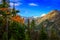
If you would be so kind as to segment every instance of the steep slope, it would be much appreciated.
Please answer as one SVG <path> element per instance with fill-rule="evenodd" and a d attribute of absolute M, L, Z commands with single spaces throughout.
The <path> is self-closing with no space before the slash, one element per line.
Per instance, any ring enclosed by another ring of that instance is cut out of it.
<path fill-rule="evenodd" d="M 59 17 L 60 13 L 60 11 L 56 10 L 54 10 L 50 12 L 46 15 L 42 17 L 37 19 L 36 22 L 36 23 L 40 24 L 42 22 L 46 20 L 48 20 L 52 22 L 60 19 L 60 15 Z"/>
<path fill-rule="evenodd" d="M 60 38 L 60 11 L 56 10 L 49 12 L 48 14 L 36 20 L 38 20 L 38 26 L 37 27 L 40 31 L 41 27 L 43 27 L 47 29 L 45 30 L 49 33 L 47 34 L 50 34 L 52 28 L 56 33 L 57 31 L 57 34 Z"/>
<path fill-rule="evenodd" d="M 47 31 L 47 33 L 49 36 L 49 38 L 51 34 L 51 30 L 55 30 L 53 31 L 57 33 L 57 37 L 58 35 L 60 39 L 60 11 L 56 10 L 54 10 L 50 12 L 46 15 L 40 18 L 37 18 L 36 23 L 37 21 L 36 25 L 37 23 L 36 30 L 39 30 L 39 32 L 42 28 L 43 27 L 45 31 L 46 33 Z"/>

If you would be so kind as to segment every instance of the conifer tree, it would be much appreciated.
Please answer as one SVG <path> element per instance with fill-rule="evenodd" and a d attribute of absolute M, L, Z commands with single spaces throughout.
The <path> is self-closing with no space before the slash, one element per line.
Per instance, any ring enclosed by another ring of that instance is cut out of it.
<path fill-rule="evenodd" d="M 41 24 L 42 26 L 40 32 L 39 40 L 48 40 L 48 37 L 47 32 L 46 32 L 43 24 Z"/>
<path fill-rule="evenodd" d="M 50 40 L 59 40 L 57 33 L 54 29 L 55 28 L 51 28 L 51 31 Z"/>
<path fill-rule="evenodd" d="M 25 40 L 25 27 L 24 29 L 25 26 L 17 22 L 12 22 L 9 27 L 9 36 L 8 34 L 9 38 L 8 36 L 9 39 L 21 40 Z M 12 39 L 12 37 L 13 37 L 13 38 Z"/>
<path fill-rule="evenodd" d="M 36 24 L 35 25 L 35 20 L 33 19 L 31 23 L 31 28 L 34 29 Z"/>

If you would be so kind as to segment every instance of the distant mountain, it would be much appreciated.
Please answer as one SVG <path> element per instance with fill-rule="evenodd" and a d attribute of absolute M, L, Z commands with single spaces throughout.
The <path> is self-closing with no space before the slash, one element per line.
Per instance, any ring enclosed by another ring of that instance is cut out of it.
<path fill-rule="evenodd" d="M 60 11 L 56 10 L 54 10 L 50 12 L 46 15 L 40 18 L 37 18 L 36 21 L 37 26 L 37 30 L 40 30 L 42 26 L 43 27 L 47 29 L 46 30 L 48 33 L 49 35 L 51 30 L 52 29 L 59 34 L 58 36 L 60 37 Z"/>
<path fill-rule="evenodd" d="M 24 23 L 27 24 L 28 22 L 28 18 L 30 22 L 34 19 L 35 21 L 36 18 L 32 16 L 33 17 L 23 17 L 24 19 Z"/>
<path fill-rule="evenodd" d="M 43 26 L 45 28 L 46 28 L 47 33 L 50 34 L 51 30 L 52 29 L 58 33 L 59 35 L 58 36 L 60 37 L 60 11 L 58 10 L 54 10 L 50 12 L 49 13 L 42 17 L 36 17 L 38 18 L 31 17 L 24 17 L 25 19 L 25 24 L 28 23 L 28 18 L 30 19 L 30 22 L 34 19 L 36 23 L 35 31 L 36 30 L 41 30 Z"/>
<path fill-rule="evenodd" d="M 38 26 L 41 24 L 45 25 L 44 26 L 49 28 L 49 27 L 53 25 L 55 27 L 53 28 L 58 28 L 56 29 L 60 28 L 60 11 L 58 10 L 54 10 L 50 12 L 49 13 L 42 17 L 38 17 L 36 18 L 32 17 L 24 17 L 24 23 L 27 24 L 28 22 L 28 18 L 30 19 L 30 22 L 34 19 L 36 23 L 37 27 Z M 57 27 L 57 26 L 58 26 L 59 27 Z M 59 29 L 59 30 L 60 30 L 60 29 Z"/>
<path fill-rule="evenodd" d="M 51 21 L 52 22 L 59 20 L 60 20 L 60 11 L 56 10 L 54 10 L 50 12 L 46 15 L 42 17 L 36 19 L 36 23 L 39 24 L 44 21 L 47 20 Z"/>

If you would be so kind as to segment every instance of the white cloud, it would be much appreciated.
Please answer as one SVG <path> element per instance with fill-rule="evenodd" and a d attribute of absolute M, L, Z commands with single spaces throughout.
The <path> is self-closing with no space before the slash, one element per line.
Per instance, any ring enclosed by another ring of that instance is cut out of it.
<path fill-rule="evenodd" d="M 0 0 L 1 3 L 2 0 Z"/>
<path fill-rule="evenodd" d="M 41 16 L 33 16 L 33 18 L 35 18 L 42 17 L 46 15 L 44 12 Z"/>
<path fill-rule="evenodd" d="M 46 15 L 44 12 L 41 16 L 41 17 Z"/>
<path fill-rule="evenodd" d="M 29 3 L 30 6 L 38 6 L 38 4 L 34 3 Z"/>
<path fill-rule="evenodd" d="M 14 6 L 12 5 L 18 6 L 22 4 L 23 3 L 17 3 L 13 4 L 15 3 L 10 3 L 10 6 Z"/>

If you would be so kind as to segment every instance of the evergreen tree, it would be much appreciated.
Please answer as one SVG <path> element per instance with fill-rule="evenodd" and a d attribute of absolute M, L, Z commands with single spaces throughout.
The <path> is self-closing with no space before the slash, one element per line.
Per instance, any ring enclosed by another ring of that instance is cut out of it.
<path fill-rule="evenodd" d="M 33 19 L 31 23 L 31 28 L 34 29 L 36 24 L 35 25 L 35 20 Z"/>
<path fill-rule="evenodd" d="M 43 23 L 40 31 L 40 33 L 39 40 L 48 40 L 48 36 L 46 31 L 45 30 Z"/>
<path fill-rule="evenodd" d="M 52 27 L 51 30 L 50 40 L 59 40 L 58 36 L 56 32 Z"/>
<path fill-rule="evenodd" d="M 9 38 L 8 36 L 9 39 L 21 40 L 25 40 L 25 29 L 23 25 L 19 23 L 15 22 L 12 22 L 9 27 L 9 36 L 8 34 Z"/>
<path fill-rule="evenodd" d="M 10 8 L 9 8 L 9 3 L 8 3 L 8 0 L 2 0 L 2 4 L 0 4 L 0 15 L 2 15 L 3 20 L 0 20 L 2 23 L 1 23 L 1 27 L 2 27 L 1 33 L 2 33 L 2 36 L 1 36 L 3 40 L 8 40 L 8 38 L 9 36 L 8 36 L 8 32 L 9 31 L 8 28 L 9 28 L 9 25 L 10 23 L 8 23 L 9 22 L 9 20 L 12 20 L 10 18 L 11 16 L 10 14 L 12 14 Z M 19 12 L 15 10 L 17 14 Z M 13 9 L 12 9 L 13 10 Z M 11 22 L 11 21 L 10 21 Z M 2 37 L 3 36 L 3 37 Z"/>

